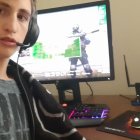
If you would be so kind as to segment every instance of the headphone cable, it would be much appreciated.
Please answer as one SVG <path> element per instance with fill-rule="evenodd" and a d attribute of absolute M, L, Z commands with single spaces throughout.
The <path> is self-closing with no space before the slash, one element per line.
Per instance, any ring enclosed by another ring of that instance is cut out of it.
<path fill-rule="evenodd" d="M 21 50 L 18 54 L 17 59 L 17 74 L 21 85 L 24 91 L 29 107 L 30 112 L 31 110 L 31 115 L 33 126 L 33 133 L 32 134 L 33 140 L 35 140 L 35 122 L 33 113 L 30 101 L 29 100 L 27 92 L 25 88 L 21 79 L 20 73 L 19 70 L 19 64 L 18 64 L 21 51 L 22 52 Z"/>

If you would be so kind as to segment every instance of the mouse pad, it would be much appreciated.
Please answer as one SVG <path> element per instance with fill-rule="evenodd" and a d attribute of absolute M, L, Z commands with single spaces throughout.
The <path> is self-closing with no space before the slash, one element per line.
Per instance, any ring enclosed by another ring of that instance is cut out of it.
<path fill-rule="evenodd" d="M 110 120 L 104 124 L 98 127 L 97 128 L 98 131 L 101 131 L 114 134 L 121 136 L 127 137 L 133 139 L 140 140 L 140 129 L 132 128 L 130 124 L 131 124 L 132 120 L 132 117 L 138 112 L 128 110 L 128 111 L 125 112 L 121 114 L 115 118 L 111 120 Z"/>

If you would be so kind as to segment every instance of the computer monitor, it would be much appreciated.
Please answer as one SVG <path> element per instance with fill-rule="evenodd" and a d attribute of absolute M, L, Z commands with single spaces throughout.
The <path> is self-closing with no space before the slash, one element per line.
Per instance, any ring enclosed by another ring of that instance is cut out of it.
<path fill-rule="evenodd" d="M 30 48 L 25 50 L 20 54 L 19 63 L 21 65 L 27 70 L 38 80 L 43 84 L 55 83 L 58 90 L 59 95 L 59 99 L 61 103 L 66 102 L 65 95 L 65 91 L 69 89 L 72 90 L 74 98 L 73 102 L 81 102 L 81 97 L 80 93 L 79 82 L 98 81 L 109 81 L 114 79 L 114 71 L 113 58 L 112 43 L 111 20 L 110 9 L 110 5 L 109 0 L 101 0 L 99 1 L 79 4 L 48 9 L 38 10 L 38 15 L 37 19 L 40 30 L 39 37 L 35 45 Z M 16 57 L 12 57 L 17 60 L 17 55 Z"/>

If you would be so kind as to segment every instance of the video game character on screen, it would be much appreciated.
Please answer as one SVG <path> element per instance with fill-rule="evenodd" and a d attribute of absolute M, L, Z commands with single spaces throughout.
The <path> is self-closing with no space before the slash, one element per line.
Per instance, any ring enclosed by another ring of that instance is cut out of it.
<path fill-rule="evenodd" d="M 72 35 L 68 37 L 71 38 L 75 38 L 79 39 L 80 42 L 79 45 L 81 48 L 79 48 L 79 51 L 81 51 L 80 54 L 79 58 L 78 56 L 74 56 L 73 54 L 73 57 L 69 58 L 70 62 L 70 71 L 72 78 L 75 78 L 76 77 L 76 73 L 77 67 L 80 65 L 77 65 L 79 59 L 81 63 L 87 76 L 91 76 L 93 72 L 93 71 L 90 66 L 88 59 L 88 55 L 86 51 L 86 46 L 90 44 L 91 41 L 85 36 L 88 34 L 90 34 L 88 33 L 83 32 L 80 28 L 78 24 L 77 24 L 73 26 L 72 31 Z M 91 32 L 90 33 L 94 33 L 95 32 L 99 30 L 96 30 Z M 72 50 L 75 51 L 77 50 Z"/>

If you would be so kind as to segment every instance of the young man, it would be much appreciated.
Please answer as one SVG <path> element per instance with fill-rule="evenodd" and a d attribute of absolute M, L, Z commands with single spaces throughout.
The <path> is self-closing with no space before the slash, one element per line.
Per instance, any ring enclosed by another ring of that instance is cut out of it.
<path fill-rule="evenodd" d="M 36 21 L 35 4 L 35 0 L 0 0 L 0 140 L 85 140 L 71 124 L 67 118 L 67 117 L 60 105 L 54 100 L 52 96 L 41 84 L 31 77 L 31 75 L 23 68 L 14 62 L 9 59 L 19 48 L 23 47 L 32 46 L 35 42 L 38 36 L 38 30 Z M 34 38 L 34 33 L 36 35 Z"/>

